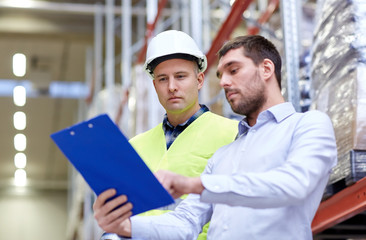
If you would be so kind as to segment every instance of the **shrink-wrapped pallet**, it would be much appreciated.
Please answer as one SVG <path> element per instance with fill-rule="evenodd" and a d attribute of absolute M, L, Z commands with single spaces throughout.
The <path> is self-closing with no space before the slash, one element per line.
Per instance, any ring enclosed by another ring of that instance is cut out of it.
<path fill-rule="evenodd" d="M 318 21 L 313 40 L 312 59 L 311 67 L 312 103 L 311 107 L 327 113 L 332 120 L 336 136 L 338 152 L 338 165 L 334 168 L 330 180 L 330 184 L 345 178 L 347 184 L 354 182 L 366 175 L 366 1 L 362 0 L 325 0 L 320 8 L 318 12 Z"/>

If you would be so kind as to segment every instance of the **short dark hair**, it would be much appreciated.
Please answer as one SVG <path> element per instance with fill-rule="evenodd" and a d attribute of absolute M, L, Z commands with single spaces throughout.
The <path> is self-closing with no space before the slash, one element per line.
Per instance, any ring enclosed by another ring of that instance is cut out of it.
<path fill-rule="evenodd" d="M 244 56 L 251 58 L 255 65 L 260 64 L 265 58 L 270 59 L 274 63 L 275 69 L 275 74 L 278 84 L 281 90 L 281 57 L 274 44 L 265 38 L 259 35 L 249 35 L 247 36 L 240 36 L 233 39 L 225 43 L 222 48 L 218 52 L 219 58 L 223 57 L 229 50 L 236 49 L 243 47 L 244 51 L 243 52 Z"/>

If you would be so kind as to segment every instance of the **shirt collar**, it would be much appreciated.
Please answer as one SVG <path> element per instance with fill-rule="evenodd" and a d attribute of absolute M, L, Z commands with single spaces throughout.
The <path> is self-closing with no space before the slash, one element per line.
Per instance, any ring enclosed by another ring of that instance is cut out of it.
<path fill-rule="evenodd" d="M 206 105 L 202 104 L 200 104 L 200 109 L 186 121 L 184 123 L 177 125 L 179 126 L 183 126 L 188 125 L 204 113 L 210 110 L 208 108 Z M 167 114 L 165 114 L 163 121 L 162 127 L 163 127 L 164 132 L 166 132 L 166 129 L 169 128 L 174 129 L 174 126 L 168 121 Z"/>
<path fill-rule="evenodd" d="M 256 125 L 259 123 L 264 122 L 272 118 L 273 120 L 273 117 L 276 121 L 278 123 L 282 121 L 296 112 L 294 107 L 293 107 L 292 103 L 288 102 L 278 104 L 260 113 L 257 120 L 257 124 Z M 251 128 L 247 122 L 246 116 L 244 116 L 244 118 L 240 121 L 239 126 L 239 135 L 241 135 L 247 132 L 249 128 Z"/>
<path fill-rule="evenodd" d="M 270 112 L 274 117 L 275 118 L 277 123 L 281 122 L 282 121 L 296 112 L 294 107 L 291 102 L 287 102 L 279 104 L 278 104 L 272 107 L 267 110 L 266 111 Z"/>

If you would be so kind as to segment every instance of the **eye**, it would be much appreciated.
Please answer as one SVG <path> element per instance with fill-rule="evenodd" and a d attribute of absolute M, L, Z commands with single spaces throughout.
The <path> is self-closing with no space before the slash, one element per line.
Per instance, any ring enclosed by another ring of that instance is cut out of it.
<path fill-rule="evenodd" d="M 157 79 L 160 83 L 162 81 L 166 81 L 167 79 L 167 77 L 160 77 Z"/>
<path fill-rule="evenodd" d="M 183 79 L 187 76 L 184 74 L 177 74 L 176 77 L 178 79 Z"/>
<path fill-rule="evenodd" d="M 230 71 L 231 74 L 233 74 L 237 73 L 238 69 L 239 68 L 232 68 Z"/>

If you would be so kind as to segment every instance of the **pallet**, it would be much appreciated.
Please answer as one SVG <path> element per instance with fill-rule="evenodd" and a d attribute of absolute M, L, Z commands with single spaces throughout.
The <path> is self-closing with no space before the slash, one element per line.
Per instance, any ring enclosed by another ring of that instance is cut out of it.
<path fill-rule="evenodd" d="M 323 201 L 324 200 L 330 197 L 340 191 L 355 183 L 365 177 L 366 177 L 366 150 L 358 150 L 352 149 L 354 150 L 350 150 L 350 170 L 348 175 L 343 178 L 336 181 L 328 185 L 327 186 L 324 193 L 323 197 Z"/>
<path fill-rule="evenodd" d="M 345 181 L 347 186 L 351 185 L 356 182 L 365 177 L 366 175 L 366 150 L 351 150 L 350 153 L 351 169 L 351 173 L 350 175 L 346 177 Z"/>

